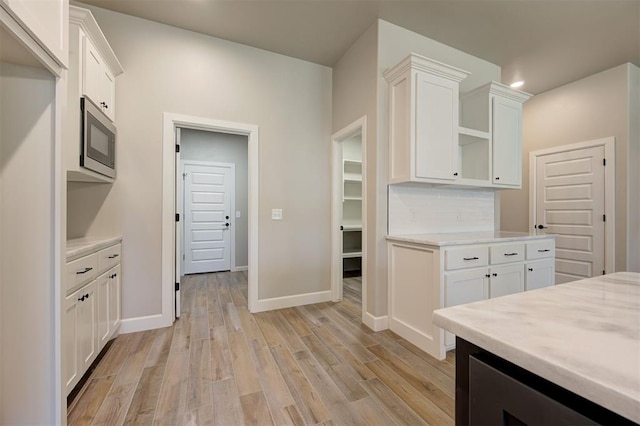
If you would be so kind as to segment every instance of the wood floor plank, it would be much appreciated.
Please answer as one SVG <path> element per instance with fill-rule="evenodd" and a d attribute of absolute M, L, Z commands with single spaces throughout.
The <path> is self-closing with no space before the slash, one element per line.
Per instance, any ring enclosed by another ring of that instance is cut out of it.
<path fill-rule="evenodd" d="M 313 357 L 306 351 L 301 351 L 294 354 L 296 360 L 301 369 L 320 396 L 331 414 L 331 418 L 338 424 L 363 424 L 362 418 L 357 411 L 352 408 L 340 390 L 326 372 Z"/>
<path fill-rule="evenodd" d="M 430 400 L 446 413 L 449 417 L 453 418 L 455 409 L 454 404 L 454 399 L 437 386 L 432 383 L 427 379 L 417 370 L 389 352 L 377 344 L 368 348 L 371 351 L 383 362 L 397 374 L 401 377 L 422 395 Z"/>
<path fill-rule="evenodd" d="M 240 399 L 242 410 L 244 415 L 245 425 L 265 426 L 270 424 L 274 424 L 268 407 L 266 399 L 262 391 L 257 392 L 241 396 Z"/>
<path fill-rule="evenodd" d="M 154 419 L 154 423 L 167 424 L 178 424 L 182 419 L 186 410 L 187 385 L 188 381 L 190 352 L 182 347 L 183 343 L 176 333 L 175 333 L 171 351 L 166 366 L 166 371 L 163 382 L 161 386 L 157 407 Z"/>
<path fill-rule="evenodd" d="M 353 402 L 368 396 L 367 392 L 362 387 L 358 381 L 344 365 L 338 364 L 328 368 L 327 371 L 333 381 L 343 394 L 347 400 Z"/>
<path fill-rule="evenodd" d="M 68 425 L 78 425 L 91 424 L 112 386 L 115 379 L 115 375 L 110 376 L 104 376 L 91 379 L 83 393 L 78 399 L 68 414 Z"/>
<path fill-rule="evenodd" d="M 271 311 L 270 314 L 270 318 L 275 327 L 282 336 L 284 340 L 285 345 L 289 348 L 292 353 L 307 349 L 306 347 L 298 335 L 290 324 L 286 320 L 282 315 L 280 311 Z"/>
<path fill-rule="evenodd" d="M 257 370 L 258 378 L 260 382 L 274 421 L 277 425 L 287 423 L 287 418 L 282 415 L 286 413 L 281 409 L 295 404 L 294 400 L 286 384 L 268 347 L 260 344 L 257 340 L 250 341 L 250 350 Z"/>
<path fill-rule="evenodd" d="M 437 425 L 442 425 L 453 424 L 453 418 L 445 413 L 432 402 L 418 392 L 403 379 L 381 361 L 377 360 L 366 364 L 376 375 L 382 383 L 383 383 L 397 395 L 407 405 L 428 424 Z"/>
<path fill-rule="evenodd" d="M 214 424 L 214 420 L 213 405 L 208 405 L 206 406 L 201 406 L 187 410 L 181 423 L 181 425 L 188 426 L 208 426 Z"/>
<path fill-rule="evenodd" d="M 377 402 L 394 420 L 393 424 L 410 426 L 417 425 L 427 425 L 424 421 L 392 391 L 377 378 L 364 381 L 363 385 L 368 392 Z"/>
<path fill-rule="evenodd" d="M 351 403 L 360 413 L 364 421 L 364 424 L 370 426 L 383 426 L 394 425 L 395 423 L 394 419 L 382 408 L 378 402 L 374 400 L 371 396 L 367 396 L 367 397 Z"/>
<path fill-rule="evenodd" d="M 289 308 L 290 309 L 281 309 L 280 312 L 287 321 L 291 326 L 298 336 L 302 337 L 311 335 L 313 333 L 310 329 L 294 310 Z"/>
<path fill-rule="evenodd" d="M 241 323 L 242 329 L 244 333 L 247 340 L 248 341 L 254 340 L 258 341 L 260 345 L 265 346 L 266 342 L 265 338 L 253 315 L 249 312 L 246 306 L 240 306 L 236 308 Z"/>
<path fill-rule="evenodd" d="M 237 425 L 244 424 L 244 418 L 242 412 L 241 404 L 234 379 L 230 378 L 212 383 L 213 403 L 213 423 L 220 426 Z"/>
<path fill-rule="evenodd" d="M 455 366 L 451 363 L 446 360 L 440 361 L 427 354 L 416 346 L 409 342 L 404 339 L 396 340 L 398 344 L 411 352 L 423 360 L 427 362 L 437 369 L 441 371 L 449 377 L 454 378 L 455 374 Z"/>
<path fill-rule="evenodd" d="M 283 337 L 279 332 L 271 320 L 271 312 L 262 312 L 257 314 L 253 315 L 261 331 L 267 345 L 272 346 L 285 345 L 285 341 Z"/>
<path fill-rule="evenodd" d="M 301 338 L 305 345 L 307 350 L 313 355 L 322 366 L 323 368 L 327 369 L 331 367 L 340 363 L 338 359 L 330 349 L 315 335 L 310 335 L 306 336 L 302 336 Z"/>
<path fill-rule="evenodd" d="M 223 315 L 225 324 L 228 333 L 237 333 L 242 331 L 242 324 L 236 307 L 232 301 L 223 305 Z"/>
<path fill-rule="evenodd" d="M 261 392 L 262 390 L 253 361 L 250 355 L 247 343 L 242 333 L 229 333 L 228 337 L 232 362 L 233 370 L 238 388 L 238 392 L 241 397 L 245 395 Z"/>
<path fill-rule="evenodd" d="M 330 415 L 326 407 L 317 392 L 306 377 L 295 360 L 292 354 L 284 347 L 279 346 L 271 348 L 271 352 L 295 401 L 301 415 L 307 424 L 316 424 L 329 419 Z"/>
<path fill-rule="evenodd" d="M 362 362 L 327 330 L 320 328 L 314 328 L 313 330 L 316 335 L 331 348 L 331 350 L 342 362 L 349 366 L 354 376 L 358 377 L 362 380 L 366 380 L 376 377 L 366 366 L 363 362 Z M 370 359 L 372 358 L 368 357 L 366 358 Z"/>
<path fill-rule="evenodd" d="M 165 364 L 167 360 L 171 346 L 172 339 L 173 337 L 174 327 L 166 327 L 164 328 L 155 330 L 155 339 L 145 363 L 145 368 Z"/>
<path fill-rule="evenodd" d="M 186 406 L 187 410 L 192 410 L 199 407 L 211 405 L 212 401 L 212 394 L 211 387 L 212 379 L 210 339 L 193 340 L 190 351 L 189 373 L 187 387 L 187 401 Z"/>
<path fill-rule="evenodd" d="M 136 383 L 127 383 L 117 386 L 114 384 L 107 395 L 95 417 L 93 424 L 96 425 L 110 425 L 123 424 L 129 407 L 136 389 Z"/>
<path fill-rule="evenodd" d="M 151 425 L 153 421 L 162 383 L 166 365 L 162 364 L 144 368 L 143 372 L 128 410 L 126 416 L 124 423 L 130 425 Z"/>
<path fill-rule="evenodd" d="M 112 347 L 105 355 L 92 374 L 92 377 L 101 377 L 114 375 L 118 374 L 124 363 L 132 346 L 142 336 L 136 333 L 132 333 L 118 336 L 112 345 Z"/>
<path fill-rule="evenodd" d="M 227 337 L 226 328 L 223 326 L 218 326 L 213 328 L 210 340 L 210 355 L 211 373 L 212 381 L 224 380 L 233 377 L 233 371 L 231 354 Z"/>

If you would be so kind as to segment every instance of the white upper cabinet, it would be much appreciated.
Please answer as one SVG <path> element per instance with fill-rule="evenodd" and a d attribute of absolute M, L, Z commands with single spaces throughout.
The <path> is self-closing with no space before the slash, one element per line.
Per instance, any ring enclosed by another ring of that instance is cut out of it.
<path fill-rule="evenodd" d="M 74 77 L 78 79 L 80 91 L 79 96 L 83 95 L 90 99 L 96 106 L 100 108 L 111 121 L 115 121 L 115 78 L 124 71 L 121 65 L 89 10 L 77 7 L 70 6 L 70 23 L 71 57 L 77 61 L 71 67 L 77 67 L 77 72 L 70 73 L 70 78 Z"/>
<path fill-rule="evenodd" d="M 436 183 L 455 182 L 459 176 L 458 141 L 459 83 L 470 73 L 415 54 L 411 54 L 397 65 L 383 74 L 389 85 L 389 108 L 390 146 L 389 183 L 417 182 Z"/>
<path fill-rule="evenodd" d="M 68 60 L 68 0 L 0 0 L 0 22 L 16 37 L 54 74 L 61 76 L 63 69 L 67 68 Z"/>
<path fill-rule="evenodd" d="M 522 160 L 522 106 L 532 95 L 495 82 L 491 82 L 462 96 L 461 103 L 461 122 L 464 127 L 460 129 L 461 134 L 465 134 L 466 143 L 461 144 L 461 152 L 462 176 L 466 183 L 502 188 L 521 188 Z M 467 135 L 475 131 L 478 135 L 474 138 Z"/>

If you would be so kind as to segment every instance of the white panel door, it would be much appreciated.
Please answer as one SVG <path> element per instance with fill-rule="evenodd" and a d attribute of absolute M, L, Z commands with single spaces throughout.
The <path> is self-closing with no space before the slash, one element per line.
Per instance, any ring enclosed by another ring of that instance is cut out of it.
<path fill-rule="evenodd" d="M 205 165 L 184 164 L 184 215 L 185 219 L 184 224 L 184 274 L 189 274 L 230 270 L 230 236 L 231 216 L 232 171 L 230 167 L 224 167 Z"/>
<path fill-rule="evenodd" d="M 557 234 L 556 247 L 555 282 L 558 284 L 603 274 L 605 255 L 605 169 L 603 162 L 605 155 L 603 146 L 589 148 L 538 156 L 536 160 L 536 199 L 535 226 L 551 234 Z"/>

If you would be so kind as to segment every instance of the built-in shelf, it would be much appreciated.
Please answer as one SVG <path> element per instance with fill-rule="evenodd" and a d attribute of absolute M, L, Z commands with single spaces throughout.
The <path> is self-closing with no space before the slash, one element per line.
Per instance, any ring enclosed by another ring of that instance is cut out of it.
<path fill-rule="evenodd" d="M 362 201 L 362 197 L 354 197 L 348 196 L 350 197 L 345 196 L 344 198 L 343 196 L 343 201 Z"/>
<path fill-rule="evenodd" d="M 344 173 L 344 175 L 343 180 L 346 182 L 362 182 L 362 176 L 361 174 L 349 173 Z"/>
<path fill-rule="evenodd" d="M 358 275 L 362 267 L 362 223 L 363 185 L 361 137 L 357 135 L 342 143 L 343 166 L 342 173 L 343 204 L 342 219 L 342 263 L 343 275 L 354 276 Z"/>
<path fill-rule="evenodd" d="M 342 227 L 343 227 L 342 230 L 345 231 L 361 231 L 362 229 L 362 225 L 360 224 L 352 224 L 346 225 L 348 224 L 343 224 Z"/>
<path fill-rule="evenodd" d="M 360 251 L 352 251 L 354 252 L 348 251 L 343 251 L 343 253 L 342 257 L 346 259 L 347 258 L 357 258 L 362 256 L 362 252 Z"/>
<path fill-rule="evenodd" d="M 489 133 L 484 131 L 476 130 L 460 126 L 459 125 L 458 130 L 459 135 L 467 136 L 475 138 L 484 139 L 489 139 L 490 137 Z"/>

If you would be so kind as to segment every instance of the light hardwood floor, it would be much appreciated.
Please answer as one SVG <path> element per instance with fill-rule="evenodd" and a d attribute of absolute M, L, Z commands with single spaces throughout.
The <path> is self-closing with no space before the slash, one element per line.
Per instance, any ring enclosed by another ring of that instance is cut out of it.
<path fill-rule="evenodd" d="M 68 421 L 70 425 L 87 424 L 238 425 L 242 424 L 265 425 L 389 425 L 452 424 L 454 413 L 454 355 L 440 363 L 390 331 L 374 333 L 361 323 L 361 282 L 359 278 L 345 279 L 344 300 L 339 303 L 324 303 L 256 314 L 248 313 L 246 272 L 192 275 L 183 279 L 182 317 L 170 328 L 118 336 L 81 391 L 69 408 Z"/>

